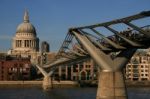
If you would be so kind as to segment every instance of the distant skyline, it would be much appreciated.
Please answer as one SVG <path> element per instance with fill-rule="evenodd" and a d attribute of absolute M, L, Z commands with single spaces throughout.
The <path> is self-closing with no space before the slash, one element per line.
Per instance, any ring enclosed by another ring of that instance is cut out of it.
<path fill-rule="evenodd" d="M 50 50 L 53 51 L 58 51 L 64 39 L 69 28 L 87 25 L 91 25 L 92 24 L 105 22 L 135 14 L 136 14 L 142 11 L 146 11 L 150 10 L 150 0 L 0 0 L 0 51 L 5 51 L 5 52 L 12 48 L 11 41 L 12 37 L 15 35 L 17 26 L 21 23 L 23 22 L 23 17 L 25 9 L 27 9 L 29 13 L 30 18 L 30 22 L 35 26 L 37 33 L 38 38 L 39 36 L 40 41 L 47 41 L 50 45 Z M 150 20 L 145 23 L 150 24 Z"/>

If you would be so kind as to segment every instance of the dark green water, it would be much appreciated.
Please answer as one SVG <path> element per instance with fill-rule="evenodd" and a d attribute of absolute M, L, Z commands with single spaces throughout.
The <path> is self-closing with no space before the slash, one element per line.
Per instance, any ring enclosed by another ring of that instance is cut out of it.
<path fill-rule="evenodd" d="M 57 88 L 56 88 L 50 91 L 46 91 L 48 92 L 42 90 L 41 88 L 37 87 L 31 87 L 29 88 L 0 88 L 0 99 L 96 99 L 96 88 L 59 88 L 61 89 Z M 128 88 L 128 93 L 129 99 L 150 99 L 150 88 Z"/>

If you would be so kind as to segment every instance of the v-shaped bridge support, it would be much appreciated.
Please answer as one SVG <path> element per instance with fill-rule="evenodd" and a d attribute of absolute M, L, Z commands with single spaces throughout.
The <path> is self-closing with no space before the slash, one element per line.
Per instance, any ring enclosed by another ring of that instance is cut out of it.
<path fill-rule="evenodd" d="M 41 67 L 37 65 L 36 66 L 40 71 L 43 75 L 44 76 L 43 81 L 43 85 L 42 86 L 44 90 L 47 90 L 52 88 L 52 82 L 51 73 L 52 75 L 53 71 L 51 71 L 48 73 Z"/>
<path fill-rule="evenodd" d="M 100 68 L 99 79 L 97 93 L 97 99 L 127 99 L 126 89 L 124 81 L 124 78 L 122 72 L 123 67 L 125 66 L 134 53 L 135 53 L 136 49 L 125 49 L 123 50 L 113 58 L 108 54 L 107 54 L 100 50 L 95 47 L 86 36 L 81 34 L 76 31 L 72 31 L 72 32 L 75 36 L 80 42 L 82 45 L 87 51 L 94 61 L 98 64 L 98 68 Z"/>

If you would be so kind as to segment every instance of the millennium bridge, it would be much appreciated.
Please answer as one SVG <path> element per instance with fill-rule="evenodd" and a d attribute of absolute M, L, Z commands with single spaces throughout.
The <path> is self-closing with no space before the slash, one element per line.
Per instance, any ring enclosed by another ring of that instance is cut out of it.
<path fill-rule="evenodd" d="M 68 66 L 85 60 L 89 58 L 93 59 L 97 65 L 97 69 L 101 70 L 100 71 L 98 75 L 98 83 L 97 94 L 96 99 L 128 99 L 123 75 L 122 70 L 126 65 L 137 49 L 142 49 L 149 48 L 150 44 L 150 26 L 148 25 L 147 25 L 140 27 L 135 24 L 134 25 L 134 21 L 143 19 L 144 18 L 150 17 L 150 11 L 144 11 L 135 15 L 134 15 L 119 19 L 114 20 L 107 22 L 91 25 L 80 27 L 74 27 L 69 29 L 64 41 L 63 42 L 56 56 L 54 61 L 47 65 L 41 66 L 36 65 L 39 70 L 41 71 L 44 77 L 43 82 L 43 88 L 46 89 L 51 87 L 51 76 L 58 66 L 68 65 Z M 113 27 L 117 25 L 117 27 L 129 27 L 129 29 L 121 30 L 117 31 L 119 30 Z M 113 34 L 109 36 L 104 36 L 108 33 L 101 33 L 103 32 L 107 32 L 102 29 L 105 29 Z M 49 70 L 49 72 L 48 73 L 44 70 Z"/>

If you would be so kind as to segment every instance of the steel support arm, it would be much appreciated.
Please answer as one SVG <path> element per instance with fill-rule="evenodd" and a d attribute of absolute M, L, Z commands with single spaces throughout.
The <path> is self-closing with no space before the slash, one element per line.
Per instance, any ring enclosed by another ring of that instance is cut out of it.
<path fill-rule="evenodd" d="M 68 50 L 78 56 L 86 56 L 78 52 L 71 49 Z"/>
<path fill-rule="evenodd" d="M 126 49 L 124 47 L 117 44 L 112 41 L 103 35 L 99 33 L 99 32 L 94 29 L 91 29 L 91 30 L 101 37 L 106 41 L 112 46 L 117 49 Z"/>
<path fill-rule="evenodd" d="M 150 38 L 150 33 L 145 31 L 137 26 L 129 22 L 124 22 L 125 24 L 129 26 L 143 34 L 144 34 Z"/>
<path fill-rule="evenodd" d="M 124 50 L 118 54 L 114 60 L 113 59 L 114 62 L 115 70 L 119 70 L 123 68 L 125 66 L 126 66 L 127 63 L 131 58 L 136 51 L 138 49 L 134 48 L 132 49 L 130 49 Z"/>
<path fill-rule="evenodd" d="M 108 51 L 112 50 L 104 46 L 100 43 L 94 40 L 92 40 L 92 38 L 90 36 L 94 37 L 92 36 L 94 35 L 90 35 L 90 34 L 85 32 L 81 30 L 80 31 L 85 34 L 88 39 L 100 48 L 102 50 Z M 101 40 L 99 38 L 96 39 Z"/>
<path fill-rule="evenodd" d="M 48 76 L 48 74 L 41 66 L 35 65 L 38 69 L 43 75 L 44 76 Z"/>
<path fill-rule="evenodd" d="M 94 43 L 94 45 L 98 46 L 101 50 L 108 51 L 112 50 L 104 46 L 100 43 L 97 42 L 93 40 L 87 35 L 86 36 L 90 41 Z"/>
<path fill-rule="evenodd" d="M 113 71 L 113 67 L 110 67 L 112 63 L 112 61 L 110 57 L 109 57 L 104 53 L 96 48 L 86 37 L 82 35 L 75 31 L 72 31 L 72 32 L 75 36 L 81 43 L 90 55 L 95 61 L 98 65 L 101 70 L 106 71 Z M 107 61 L 109 62 L 106 62 Z"/>
<path fill-rule="evenodd" d="M 85 54 L 89 54 L 87 52 L 80 47 L 78 46 L 80 45 L 75 45 L 75 47 L 83 53 Z"/>
<path fill-rule="evenodd" d="M 117 31 L 113 29 L 108 26 L 105 26 L 105 28 L 106 28 L 112 32 L 125 41 L 131 45 L 135 47 L 140 47 L 142 45 L 140 44 L 135 42 L 129 39 L 122 35 Z"/>

